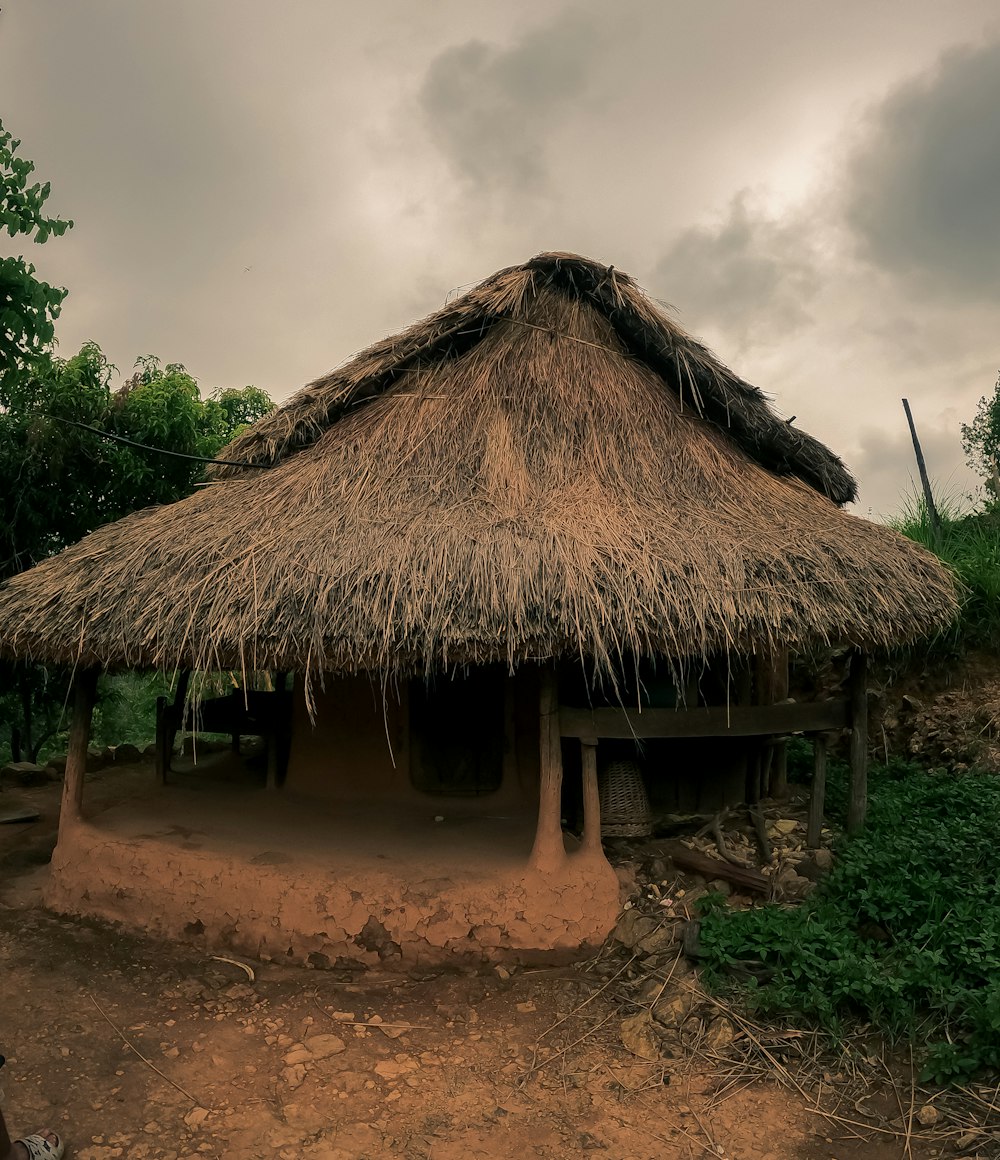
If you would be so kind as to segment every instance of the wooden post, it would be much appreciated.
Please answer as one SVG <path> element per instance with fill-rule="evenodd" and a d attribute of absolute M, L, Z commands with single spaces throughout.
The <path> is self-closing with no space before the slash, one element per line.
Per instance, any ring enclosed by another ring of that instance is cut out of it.
<path fill-rule="evenodd" d="M 940 518 L 934 501 L 930 483 L 920 443 L 918 438 L 908 400 L 904 398 L 902 402 L 909 427 L 923 492 L 929 523 L 934 537 L 940 537 Z"/>
<path fill-rule="evenodd" d="M 540 771 L 538 817 L 535 840 L 529 863 L 537 870 L 546 871 L 558 869 L 565 860 L 565 849 L 562 836 L 561 809 L 562 768 L 557 679 L 554 666 L 550 664 L 543 667 L 540 672 L 539 707 L 539 742 Z"/>
<path fill-rule="evenodd" d="M 81 818 L 83 792 L 92 717 L 96 697 L 98 670 L 94 668 L 78 671 L 73 682 L 73 713 L 67 750 L 67 756 L 61 802 L 59 828 L 61 833 L 70 825 Z"/>
<path fill-rule="evenodd" d="M 162 779 L 164 785 L 169 768 L 177 731 L 183 727 L 187 693 L 191 675 L 191 669 L 183 669 L 179 673 L 172 706 L 168 716 L 164 754 L 164 765 Z"/>
<path fill-rule="evenodd" d="M 286 705 L 286 671 L 277 671 L 273 682 L 272 701 L 273 708 L 267 738 L 267 765 L 266 788 L 270 790 L 277 790 L 279 782 L 279 768 L 281 763 L 286 725 L 285 719 Z"/>
<path fill-rule="evenodd" d="M 600 807 L 597 768 L 597 744 L 581 738 L 582 792 L 584 816 L 582 851 L 586 853 L 596 853 L 603 856 L 603 849 L 601 840 Z"/>
<path fill-rule="evenodd" d="M 826 734 L 818 734 L 813 737 L 814 768 L 809 801 L 806 844 L 808 848 L 815 849 L 820 845 L 821 833 L 824 815 L 827 763 L 827 748 L 828 742 Z"/>
<path fill-rule="evenodd" d="M 769 792 L 772 797 L 785 800 L 789 795 L 787 772 L 787 740 L 783 738 L 774 742 Z M 783 702 L 789 697 L 789 653 L 787 648 L 781 648 L 774 657 L 771 682 L 772 703 Z"/>
<path fill-rule="evenodd" d="M 867 658 L 861 650 L 855 650 L 851 658 L 848 686 L 850 705 L 851 734 L 850 739 L 850 794 L 847 818 L 847 833 L 856 834 L 864 824 L 867 808 L 868 719 L 867 694 Z"/>

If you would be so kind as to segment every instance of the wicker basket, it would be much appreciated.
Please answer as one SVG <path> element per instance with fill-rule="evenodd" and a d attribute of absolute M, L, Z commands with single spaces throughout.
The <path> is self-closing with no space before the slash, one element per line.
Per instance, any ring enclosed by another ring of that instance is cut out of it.
<path fill-rule="evenodd" d="M 601 834 L 605 837 L 648 837 L 652 832 L 652 815 L 646 790 L 638 764 L 631 760 L 620 760 L 609 763 L 599 775 L 599 798 L 601 818 Z"/>

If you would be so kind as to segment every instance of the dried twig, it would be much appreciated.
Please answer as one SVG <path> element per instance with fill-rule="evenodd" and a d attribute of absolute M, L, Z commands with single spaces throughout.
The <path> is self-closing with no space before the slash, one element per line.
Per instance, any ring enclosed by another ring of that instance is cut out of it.
<path fill-rule="evenodd" d="M 166 1075 L 138 1050 L 132 1042 L 128 1040 L 120 1028 L 115 1024 L 101 1007 L 93 995 L 88 993 L 88 997 L 101 1015 L 105 1020 L 119 1036 L 129 1049 L 133 1052 L 153 1071 L 192 1102 L 194 1106 L 205 1106 L 201 1101 L 197 1099 L 183 1087 Z"/>

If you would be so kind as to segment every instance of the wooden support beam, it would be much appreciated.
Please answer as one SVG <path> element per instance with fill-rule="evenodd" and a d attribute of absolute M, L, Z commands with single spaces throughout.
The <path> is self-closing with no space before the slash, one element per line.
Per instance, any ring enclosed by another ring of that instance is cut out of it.
<path fill-rule="evenodd" d="M 99 671 L 95 668 L 78 671 L 73 682 L 73 713 L 67 749 L 67 756 L 61 802 L 59 828 L 61 832 L 81 817 L 84 783 L 93 709 L 95 704 Z"/>
<path fill-rule="evenodd" d="M 597 761 L 597 746 L 589 741 L 581 741 L 582 789 L 584 816 L 582 847 L 583 853 L 595 853 L 603 855 L 601 836 L 600 807 L 598 784 Z"/>
<path fill-rule="evenodd" d="M 765 706 L 741 706 L 686 709 L 646 709 L 640 712 L 633 709 L 560 707 L 558 717 L 562 736 L 595 741 L 602 738 L 684 738 L 756 736 L 800 732 L 833 731 L 848 727 L 850 720 L 847 700 L 777 704 Z"/>
<path fill-rule="evenodd" d="M 827 766 L 827 734 L 818 734 L 813 737 L 814 768 L 809 800 L 806 843 L 808 848 L 815 849 L 819 847 L 824 813 Z"/>
<path fill-rule="evenodd" d="M 554 666 L 550 664 L 543 667 L 540 672 L 539 701 L 539 745 L 540 771 L 538 817 L 535 841 L 530 859 L 533 869 L 545 872 L 556 870 L 564 863 L 566 855 L 562 834 L 561 813 L 562 766 L 557 679 Z"/>
<path fill-rule="evenodd" d="M 850 793 L 847 818 L 847 833 L 856 834 L 863 826 L 867 810 L 868 719 L 867 694 L 867 657 L 861 650 L 855 650 L 851 658 L 848 688 L 850 711 Z"/>

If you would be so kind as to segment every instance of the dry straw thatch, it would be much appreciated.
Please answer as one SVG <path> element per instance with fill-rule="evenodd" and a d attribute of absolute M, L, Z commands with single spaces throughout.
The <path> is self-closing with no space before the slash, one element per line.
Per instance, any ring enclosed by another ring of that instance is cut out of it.
<path fill-rule="evenodd" d="M 608 667 L 621 655 L 662 655 L 673 660 L 826 641 L 874 647 L 917 637 L 945 624 L 956 610 L 953 583 L 935 558 L 908 540 L 838 508 L 854 496 L 854 483 L 840 461 L 821 444 L 776 417 L 759 391 L 737 378 L 617 271 L 572 255 L 547 254 L 497 274 L 434 315 L 313 383 L 222 453 L 258 466 L 216 469 L 215 482 L 184 501 L 128 516 L 8 583 L 0 593 L 0 652 L 34 659 L 118 666 L 413 672 L 478 661 L 585 655 Z"/>

